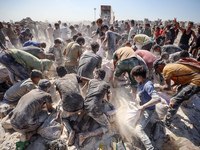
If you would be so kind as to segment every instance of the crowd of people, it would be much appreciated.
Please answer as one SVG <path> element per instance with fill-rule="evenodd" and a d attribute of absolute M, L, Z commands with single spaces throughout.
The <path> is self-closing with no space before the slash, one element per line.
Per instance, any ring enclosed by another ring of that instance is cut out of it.
<path fill-rule="evenodd" d="M 161 98 L 154 87 L 154 83 L 159 83 L 162 90 L 170 91 L 173 87 L 177 86 L 177 92 L 170 100 L 168 111 L 163 121 L 166 127 L 170 128 L 173 119 L 179 107 L 185 100 L 189 100 L 192 96 L 200 91 L 200 56 L 199 52 L 200 46 L 200 25 L 196 31 L 193 27 L 193 22 L 189 22 L 186 29 L 181 27 L 175 18 L 173 24 L 153 26 L 149 24 L 142 25 L 138 24 L 133 20 L 127 22 L 121 21 L 115 21 L 112 25 L 108 24 L 104 24 L 103 19 L 99 18 L 90 25 L 68 25 L 59 21 L 55 23 L 53 28 L 51 24 L 40 24 L 35 22 L 30 26 L 23 24 L 18 25 L 9 23 L 5 25 L 0 21 L 0 90 L 3 92 L 1 100 L 1 107 L 5 106 L 9 107 L 2 113 L 2 117 L 6 118 L 2 125 L 5 129 L 12 128 L 18 132 L 22 133 L 23 141 L 29 140 L 31 136 L 37 133 L 37 129 L 41 126 L 48 117 L 50 113 L 57 110 L 56 108 L 59 107 L 64 124 L 69 134 L 69 146 L 73 145 L 75 140 L 75 135 L 78 134 L 79 146 L 82 146 L 86 138 L 104 134 L 109 131 L 110 125 L 109 117 L 104 113 L 104 104 L 108 103 L 112 105 L 110 98 L 113 90 L 118 87 L 119 78 L 126 75 L 128 80 L 127 84 L 132 88 L 132 98 L 138 105 L 138 109 L 142 111 L 142 115 L 136 126 L 138 134 L 146 149 L 151 150 L 155 149 L 145 131 L 144 131 L 154 112 L 156 104 L 161 102 Z M 113 74 L 113 80 L 105 81 L 106 71 L 102 69 L 102 64 L 105 60 L 113 63 L 113 69 L 109 69 Z M 53 85 L 60 95 L 60 103 L 56 105 L 49 90 Z M 100 127 L 92 131 L 88 131 L 89 125 L 91 118 L 98 123 Z M 84 118 L 85 122 L 80 129 L 80 121 Z M 178 45 L 174 44 L 176 40 L 180 43 Z M 178 35 L 181 35 L 180 42 L 178 38 Z M 77 116 L 76 120 L 71 119 L 75 116 Z M 87 90 L 83 90 L 86 86 Z"/>

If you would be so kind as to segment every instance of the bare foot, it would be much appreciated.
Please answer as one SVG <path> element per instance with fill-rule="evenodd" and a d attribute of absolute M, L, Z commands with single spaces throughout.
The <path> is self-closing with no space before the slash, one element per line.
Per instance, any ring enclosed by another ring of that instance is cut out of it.
<path fill-rule="evenodd" d="M 81 147 L 83 143 L 85 140 L 84 133 L 81 133 L 77 136 L 79 136 L 79 146 Z"/>
<path fill-rule="evenodd" d="M 75 132 L 73 131 L 71 131 L 69 135 L 68 144 L 68 146 L 70 146 L 74 144 L 75 140 Z"/>

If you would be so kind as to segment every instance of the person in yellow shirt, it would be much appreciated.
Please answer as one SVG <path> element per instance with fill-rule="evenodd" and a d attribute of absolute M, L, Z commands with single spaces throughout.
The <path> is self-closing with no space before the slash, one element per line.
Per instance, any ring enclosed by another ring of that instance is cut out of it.
<path fill-rule="evenodd" d="M 176 113 L 177 112 L 179 107 L 183 101 L 187 100 L 197 93 L 200 92 L 200 65 L 199 67 L 191 64 L 190 61 L 188 64 L 189 57 L 189 53 L 186 51 L 184 51 L 180 53 L 181 62 L 169 64 L 165 66 L 162 72 L 163 72 L 164 77 L 165 81 L 165 85 L 162 88 L 166 90 L 170 90 L 171 88 L 171 80 L 175 81 L 174 82 L 174 85 L 179 85 L 178 90 L 178 92 L 170 99 L 170 103 L 168 111 L 166 117 L 164 118 L 164 122 L 167 127 L 170 127 L 170 125 L 173 119 L 173 117 Z"/>
<path fill-rule="evenodd" d="M 136 44 L 136 42 L 142 45 L 142 48 L 141 49 L 150 51 L 153 45 L 153 42 L 150 37 L 144 34 L 139 34 L 135 35 L 132 35 L 134 47 Z"/>

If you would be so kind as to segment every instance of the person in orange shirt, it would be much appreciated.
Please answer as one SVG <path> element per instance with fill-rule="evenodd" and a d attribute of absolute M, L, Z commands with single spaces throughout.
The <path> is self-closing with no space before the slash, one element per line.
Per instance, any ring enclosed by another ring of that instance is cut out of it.
<path fill-rule="evenodd" d="M 165 81 L 165 85 L 162 88 L 162 89 L 169 90 L 171 89 L 171 80 L 175 81 L 174 82 L 174 85 L 179 85 L 178 90 L 177 88 L 178 92 L 170 99 L 170 103 L 168 111 L 166 117 L 164 118 L 164 122 L 167 127 L 170 127 L 170 125 L 173 119 L 173 117 L 176 113 L 177 112 L 179 107 L 183 101 L 190 99 L 192 96 L 200 91 L 200 66 L 197 61 L 193 60 L 192 60 L 189 58 L 189 53 L 186 51 L 184 51 L 180 53 L 180 58 L 182 59 L 177 62 L 179 63 L 174 63 L 166 65 L 162 71 L 164 76 Z M 191 61 L 193 62 L 192 64 Z"/>

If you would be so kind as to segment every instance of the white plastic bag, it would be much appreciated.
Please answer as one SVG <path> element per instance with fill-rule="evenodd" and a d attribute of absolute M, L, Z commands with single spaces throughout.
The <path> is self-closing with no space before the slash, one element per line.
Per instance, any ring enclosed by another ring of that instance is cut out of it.
<path fill-rule="evenodd" d="M 101 68 L 105 70 L 106 74 L 105 79 L 104 77 L 104 81 L 109 82 L 113 77 L 113 71 L 114 67 L 113 62 L 114 61 L 110 60 L 103 59 Z"/>
<path fill-rule="evenodd" d="M 126 120 L 129 125 L 133 127 L 135 127 L 137 123 L 140 118 L 141 110 L 138 110 L 138 109 L 134 102 L 129 102 L 127 110 Z"/>
<path fill-rule="evenodd" d="M 100 47 L 96 54 L 103 58 L 103 48 Z"/>
<path fill-rule="evenodd" d="M 15 48 L 12 44 L 7 36 L 5 37 L 6 39 L 6 43 L 5 41 L 6 48 L 11 49 L 15 49 Z"/>

